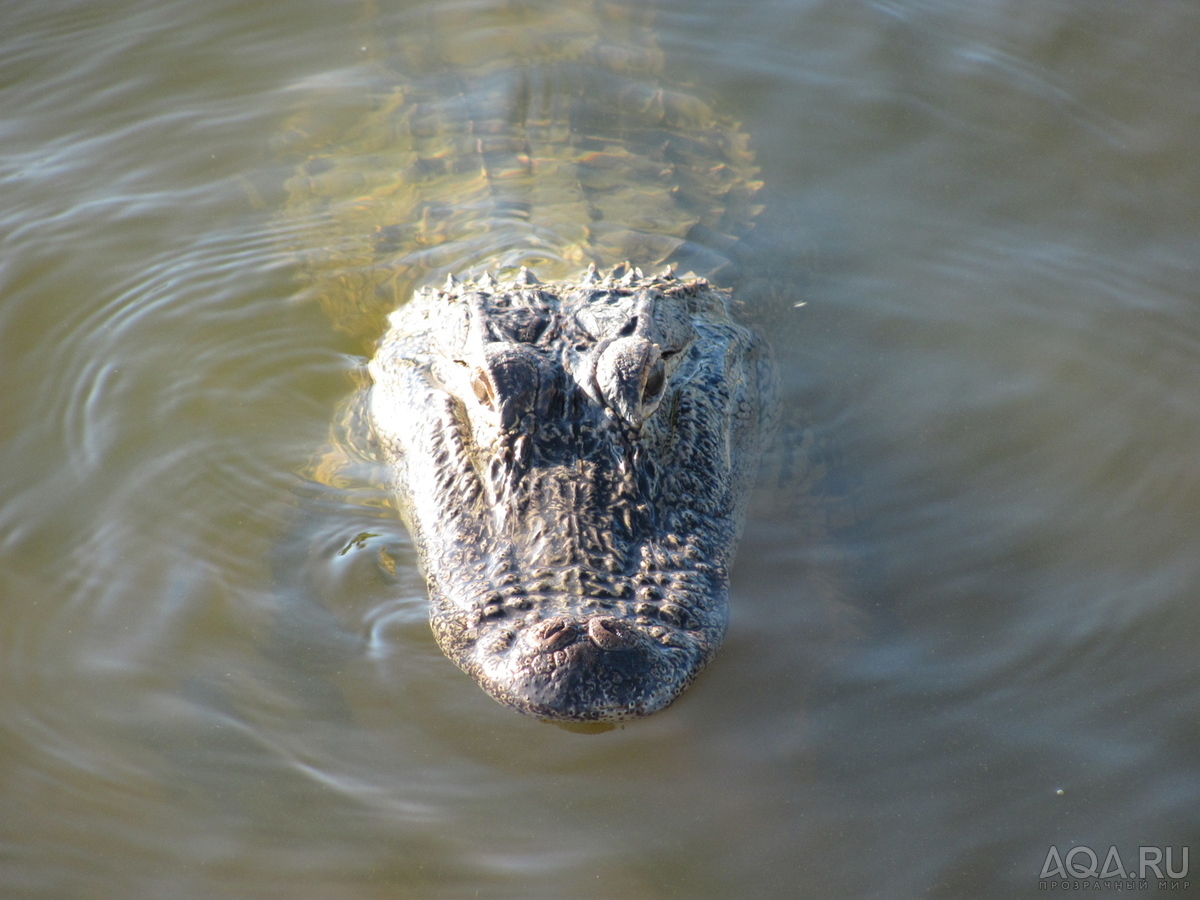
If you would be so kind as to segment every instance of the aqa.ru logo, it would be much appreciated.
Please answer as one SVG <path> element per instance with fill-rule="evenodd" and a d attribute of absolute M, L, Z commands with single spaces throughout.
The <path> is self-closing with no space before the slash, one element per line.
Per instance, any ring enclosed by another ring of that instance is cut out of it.
<path fill-rule="evenodd" d="M 1039 878 L 1112 879 L 1147 879 L 1150 872 L 1157 878 L 1181 879 L 1187 877 L 1189 864 L 1188 846 L 1181 847 L 1180 870 L 1173 869 L 1173 847 L 1140 846 L 1138 854 L 1138 864 L 1136 869 L 1127 868 L 1115 846 L 1110 846 L 1101 866 L 1098 854 L 1088 846 L 1081 845 L 1073 847 L 1062 856 L 1053 844 L 1049 850 Z"/>

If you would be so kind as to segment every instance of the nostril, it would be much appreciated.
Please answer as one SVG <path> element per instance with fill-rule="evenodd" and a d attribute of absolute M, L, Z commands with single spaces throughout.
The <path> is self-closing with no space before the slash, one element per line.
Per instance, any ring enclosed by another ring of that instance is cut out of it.
<path fill-rule="evenodd" d="M 604 650 L 615 650 L 630 647 L 636 642 L 636 636 L 626 625 L 611 617 L 594 617 L 588 620 L 587 629 L 589 638 L 599 647 Z"/>
<path fill-rule="evenodd" d="M 554 617 L 541 622 L 534 633 L 540 650 L 553 651 L 569 645 L 576 639 L 578 632 L 576 625 L 564 617 Z"/>

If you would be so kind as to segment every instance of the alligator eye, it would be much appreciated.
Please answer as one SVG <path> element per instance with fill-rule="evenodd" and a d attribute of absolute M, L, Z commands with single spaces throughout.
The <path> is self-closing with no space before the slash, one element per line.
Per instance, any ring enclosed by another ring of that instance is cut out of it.
<path fill-rule="evenodd" d="M 491 387 L 488 381 L 481 371 L 476 370 L 472 376 L 471 383 L 474 392 L 479 402 L 490 409 L 494 408 L 494 400 Z"/>
<path fill-rule="evenodd" d="M 642 402 L 644 404 L 652 402 L 657 398 L 662 391 L 665 383 L 665 372 L 662 360 L 660 359 L 655 362 L 653 367 L 647 376 L 643 390 Z"/>
<path fill-rule="evenodd" d="M 595 379 L 607 406 L 623 420 L 634 428 L 640 428 L 646 419 L 656 411 L 665 387 L 666 372 L 656 345 L 639 336 L 615 338 L 601 352 L 596 364 Z"/>

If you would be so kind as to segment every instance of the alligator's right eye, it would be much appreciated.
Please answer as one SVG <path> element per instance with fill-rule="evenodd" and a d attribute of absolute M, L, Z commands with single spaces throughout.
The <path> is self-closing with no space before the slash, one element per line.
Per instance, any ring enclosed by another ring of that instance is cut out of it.
<path fill-rule="evenodd" d="M 490 383 L 484 374 L 477 369 L 472 376 L 471 382 L 472 388 L 479 402 L 490 409 L 494 409 L 494 397 Z"/>

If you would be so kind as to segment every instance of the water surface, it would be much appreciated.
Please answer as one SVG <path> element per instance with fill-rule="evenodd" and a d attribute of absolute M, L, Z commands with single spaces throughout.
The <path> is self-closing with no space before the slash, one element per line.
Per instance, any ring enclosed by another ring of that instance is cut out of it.
<path fill-rule="evenodd" d="M 314 110 L 351 115 L 372 37 L 411 26 L 420 4 L 16 1 L 0 12 L 0 700 L 0 894 L 12 898 L 723 897 L 1034 897 L 1049 847 L 1115 848 L 1133 869 L 1141 846 L 1195 850 L 1200 836 L 1200 611 L 1200 516 L 1197 279 L 1200 9 L 1187 2 L 663 2 L 654 22 L 666 74 L 742 124 L 758 157 L 765 210 L 745 248 L 742 299 L 777 347 L 788 405 L 808 425 L 826 496 L 758 499 L 735 567 L 732 630 L 721 657 L 682 700 L 663 714 L 604 734 L 578 734 L 517 716 L 492 702 L 437 652 L 409 542 L 344 421 L 374 339 L 369 322 L 346 330 L 308 297 L 296 251 L 312 224 L 288 215 L 288 130 Z M 449 20 L 465 45 L 515 12 L 477 1 Z"/>

